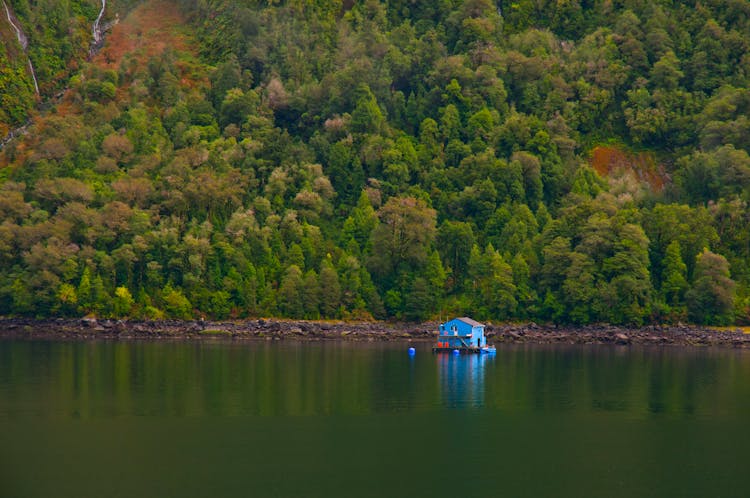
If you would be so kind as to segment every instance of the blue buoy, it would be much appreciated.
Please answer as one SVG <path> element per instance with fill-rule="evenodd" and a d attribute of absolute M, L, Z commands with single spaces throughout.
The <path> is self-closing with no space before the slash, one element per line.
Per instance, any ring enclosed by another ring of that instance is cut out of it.
<path fill-rule="evenodd" d="M 459 355 L 460 353 L 460 351 L 456 349 L 455 349 L 452 351 L 453 355 Z"/>
<path fill-rule="evenodd" d="M 411 347 L 409 348 L 408 349 L 408 354 L 411 356 L 415 355 L 416 351 L 415 348 Z"/>

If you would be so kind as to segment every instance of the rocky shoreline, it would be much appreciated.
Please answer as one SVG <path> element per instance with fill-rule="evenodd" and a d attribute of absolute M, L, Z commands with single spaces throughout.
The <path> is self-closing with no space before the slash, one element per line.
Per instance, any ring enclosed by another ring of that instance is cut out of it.
<path fill-rule="evenodd" d="M 259 319 L 236 321 L 155 321 L 105 320 L 92 318 L 74 319 L 46 319 L 0 318 L 0 338 L 75 340 L 161 340 L 165 339 L 186 340 L 222 339 L 229 340 L 286 340 L 309 341 L 339 340 L 358 341 L 434 341 L 438 324 L 434 322 L 415 324 L 383 322 L 301 321 Z M 750 348 L 750 334 L 745 334 L 739 329 L 721 331 L 703 327 L 687 326 L 652 326 L 635 329 L 606 325 L 595 325 L 576 328 L 530 324 L 486 325 L 486 332 L 490 342 L 496 344 L 593 344 L 677 346 L 718 346 L 738 348 Z"/>

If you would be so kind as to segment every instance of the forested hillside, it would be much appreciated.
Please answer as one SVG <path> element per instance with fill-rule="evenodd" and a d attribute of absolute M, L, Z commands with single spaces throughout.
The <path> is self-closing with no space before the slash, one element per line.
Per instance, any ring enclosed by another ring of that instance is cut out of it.
<path fill-rule="evenodd" d="M 129 6 L 98 55 L 76 68 L 61 104 L 35 119 L 27 135 L 6 145 L 0 157 L 0 314 L 37 316 L 192 317 L 389 318 L 415 320 L 465 313 L 483 321 L 526 320 L 578 324 L 601 322 L 631 325 L 677 321 L 716 324 L 750 321 L 750 89 L 750 3 L 741 0 L 692 2 L 567 0 L 309 1 L 153 0 Z M 27 21 L 41 2 L 11 0 L 18 17 Z M 91 20 L 94 3 L 78 12 L 69 0 L 68 19 Z M 0 74 L 21 70 L 0 58 Z M 42 78 L 42 86 L 55 82 L 51 68 Z"/>
<path fill-rule="evenodd" d="M 75 73 L 88 55 L 91 42 L 92 26 L 101 8 L 102 0 L 1 0 L 0 5 L 0 141 L 13 129 L 24 124 L 33 113 L 38 104 L 48 99 L 62 89 L 71 75 Z M 120 0 L 118 8 L 124 8 L 129 2 Z"/>

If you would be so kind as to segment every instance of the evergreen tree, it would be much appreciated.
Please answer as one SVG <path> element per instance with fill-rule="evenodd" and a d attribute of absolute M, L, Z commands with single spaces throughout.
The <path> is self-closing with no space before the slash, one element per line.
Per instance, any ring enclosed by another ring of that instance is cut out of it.
<path fill-rule="evenodd" d="M 91 273 L 88 266 L 84 268 L 78 287 L 77 292 L 79 310 L 84 314 L 92 311 L 93 306 L 91 282 Z"/>
<path fill-rule="evenodd" d="M 292 318 L 304 318 L 304 307 L 302 290 L 303 288 L 302 273 L 299 267 L 295 265 L 290 265 L 287 269 L 281 282 L 278 293 L 278 303 L 279 311 L 285 316 Z"/>
<path fill-rule="evenodd" d="M 357 204 L 351 211 L 350 215 L 345 221 L 343 226 L 342 237 L 343 241 L 354 240 L 360 252 L 365 253 L 369 252 L 371 241 L 371 234 L 378 222 L 377 216 L 365 191 L 363 190 L 360 195 Z"/>
<path fill-rule="evenodd" d="M 351 124 L 353 132 L 360 133 L 378 133 L 382 128 L 384 124 L 384 117 L 375 97 L 370 90 L 365 84 L 359 84 L 358 91 L 361 95 L 354 110 L 352 112 Z"/>
<path fill-rule="evenodd" d="M 438 253 L 435 249 L 429 256 L 424 270 L 425 280 L 428 289 L 429 301 L 426 303 L 428 307 L 426 311 L 428 316 L 431 309 L 434 314 L 435 307 L 440 305 L 445 294 L 445 289 L 447 280 L 447 276 Z"/>
<path fill-rule="evenodd" d="M 515 296 L 517 290 L 513 280 L 512 268 L 491 245 L 486 249 L 487 267 L 489 271 L 487 286 L 484 293 L 484 298 L 487 305 L 492 316 L 503 319 L 507 319 L 515 315 L 517 303 Z"/>
<path fill-rule="evenodd" d="M 535 291 L 532 286 L 531 275 L 529 266 L 522 254 L 518 253 L 513 258 L 510 264 L 513 276 L 513 282 L 516 288 L 516 293 L 515 298 L 518 304 L 516 315 L 526 319 L 537 316 L 538 311 L 537 304 L 537 296 Z"/>
<path fill-rule="evenodd" d="M 307 319 L 320 319 L 320 305 L 321 289 L 317 273 L 312 269 L 305 273 L 302 283 L 302 294 L 304 313 L 304 317 Z"/>
<path fill-rule="evenodd" d="M 668 305 L 678 307 L 684 304 L 685 293 L 688 287 L 687 278 L 687 267 L 683 261 L 679 241 L 675 240 L 668 244 L 663 264 L 664 268 L 662 278 L 661 293 L 663 298 Z"/>
<path fill-rule="evenodd" d="M 408 320 L 417 321 L 421 321 L 427 319 L 430 315 L 430 310 L 432 309 L 433 299 L 431 295 L 431 290 L 428 283 L 424 278 L 418 277 L 412 283 L 405 297 L 404 310 L 404 318 Z"/>
<path fill-rule="evenodd" d="M 112 305 L 111 298 L 105 286 L 101 275 L 97 273 L 91 283 L 91 295 L 92 311 L 98 316 L 108 316 Z"/>
<path fill-rule="evenodd" d="M 329 260 L 324 260 L 321 265 L 320 275 L 321 303 L 321 312 L 324 318 L 334 318 L 338 316 L 339 309 L 341 302 L 341 288 L 337 271 Z"/>

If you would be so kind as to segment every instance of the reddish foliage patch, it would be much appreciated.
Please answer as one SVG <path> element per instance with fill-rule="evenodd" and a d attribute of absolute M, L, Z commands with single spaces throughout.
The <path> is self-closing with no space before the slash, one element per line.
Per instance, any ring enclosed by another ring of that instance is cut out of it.
<path fill-rule="evenodd" d="M 135 9 L 121 22 L 115 25 L 112 30 L 107 36 L 105 45 L 91 62 L 101 67 L 111 69 L 117 69 L 125 56 L 129 54 L 137 54 L 140 63 L 151 57 L 163 53 L 167 47 L 177 51 L 196 53 L 195 47 L 191 46 L 186 36 L 180 34 L 176 28 L 184 26 L 184 19 L 178 8 L 173 2 L 161 0 L 142 3 Z"/>
<path fill-rule="evenodd" d="M 145 64 L 150 57 L 160 55 L 168 48 L 176 52 L 186 52 L 194 55 L 198 53 L 197 47 L 190 37 L 181 31 L 185 26 L 185 20 L 176 4 L 168 0 L 155 0 L 142 3 L 129 13 L 126 18 L 114 26 L 111 32 L 106 36 L 105 45 L 90 62 L 104 69 L 118 70 L 124 58 L 129 55 L 134 58 L 136 67 Z M 55 106 L 54 115 L 63 117 L 82 112 L 79 106 L 74 102 L 72 90 L 67 90 Z M 38 144 L 37 136 L 27 135 L 16 144 L 14 164 L 22 164 Z M 180 80 L 183 87 L 194 87 L 206 81 L 192 81 L 189 63 L 179 60 L 175 63 L 183 74 Z M 40 115 L 32 115 L 32 121 L 38 132 L 44 129 L 46 117 Z M 4 150 L 0 152 L 0 168 L 8 166 L 11 162 Z M 117 100 L 127 99 L 127 87 L 117 88 Z M 2 137 L 6 134 L 1 123 Z"/>
<path fill-rule="evenodd" d="M 656 192 L 662 191 L 670 176 L 666 172 L 664 166 L 658 163 L 654 154 L 649 152 L 631 153 L 612 146 L 597 146 L 591 151 L 590 164 L 600 176 L 605 177 L 614 176 L 630 172 L 640 181 L 649 185 L 652 190 Z"/>

